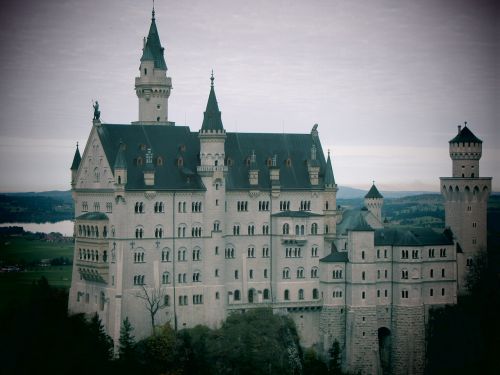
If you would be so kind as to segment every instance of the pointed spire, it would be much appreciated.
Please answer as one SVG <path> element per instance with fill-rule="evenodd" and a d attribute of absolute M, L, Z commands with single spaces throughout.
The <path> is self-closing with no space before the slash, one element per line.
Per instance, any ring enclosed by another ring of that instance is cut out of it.
<path fill-rule="evenodd" d="M 328 154 L 326 167 L 325 174 L 325 185 L 335 185 L 335 181 L 330 155 L 330 150 L 328 150 Z"/>
<path fill-rule="evenodd" d="M 224 130 L 221 118 L 221 113 L 219 109 L 216 97 L 214 86 L 214 79 L 213 72 L 212 70 L 211 79 L 211 87 L 206 109 L 204 113 L 204 117 L 201 129 L 203 131 L 222 131 Z"/>
<path fill-rule="evenodd" d="M 374 180 L 372 186 L 368 192 L 365 196 L 365 198 L 370 199 L 382 199 L 383 197 L 380 193 L 375 185 Z"/>
<path fill-rule="evenodd" d="M 152 15 L 152 20 L 155 20 L 155 11 L 154 4 L 154 0 L 153 0 Z"/>
<path fill-rule="evenodd" d="M 81 156 L 79 150 L 78 142 L 77 141 L 76 148 L 76 149 L 73 160 L 70 170 L 74 170 L 74 171 L 78 170 L 81 160 Z"/>
<path fill-rule="evenodd" d="M 120 143 L 117 155 L 115 161 L 114 165 L 114 169 L 127 169 L 127 165 L 125 155 L 125 146 L 121 140 Z"/>
<path fill-rule="evenodd" d="M 158 69 L 167 70 L 167 67 L 164 56 L 164 49 L 161 44 L 158 32 L 155 21 L 155 15 L 154 4 L 153 6 L 151 23 L 147 39 L 145 45 L 143 49 L 143 54 L 140 61 L 154 61 L 154 67 Z"/>

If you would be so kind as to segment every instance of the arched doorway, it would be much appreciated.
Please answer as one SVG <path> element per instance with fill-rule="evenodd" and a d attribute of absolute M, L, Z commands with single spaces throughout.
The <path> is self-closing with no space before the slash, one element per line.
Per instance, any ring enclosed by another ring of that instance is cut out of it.
<path fill-rule="evenodd" d="M 391 333 L 389 329 L 385 327 L 378 328 L 378 336 L 379 350 L 380 362 L 383 374 L 390 374 L 391 352 Z"/>

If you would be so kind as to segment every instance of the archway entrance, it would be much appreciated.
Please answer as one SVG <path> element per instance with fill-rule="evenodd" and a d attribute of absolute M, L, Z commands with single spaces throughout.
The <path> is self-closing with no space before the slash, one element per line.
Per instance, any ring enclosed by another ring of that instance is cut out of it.
<path fill-rule="evenodd" d="M 391 333 L 389 329 L 385 327 L 378 328 L 378 336 L 379 350 L 380 362 L 383 374 L 390 374 L 391 350 L 392 339 L 391 338 Z"/>

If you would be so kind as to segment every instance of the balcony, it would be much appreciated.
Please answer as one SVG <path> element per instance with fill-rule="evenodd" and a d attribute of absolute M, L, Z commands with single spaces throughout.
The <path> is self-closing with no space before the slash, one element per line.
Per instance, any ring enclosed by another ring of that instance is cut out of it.
<path fill-rule="evenodd" d="M 109 273 L 109 264 L 106 262 L 95 262 L 84 260 L 76 260 L 76 266 L 80 275 L 84 280 L 89 281 L 107 284 L 108 277 Z"/>
<path fill-rule="evenodd" d="M 290 235 L 286 234 L 281 237 L 281 243 L 284 245 L 293 245 L 302 246 L 306 244 L 307 240 L 307 236 L 303 235 Z"/>

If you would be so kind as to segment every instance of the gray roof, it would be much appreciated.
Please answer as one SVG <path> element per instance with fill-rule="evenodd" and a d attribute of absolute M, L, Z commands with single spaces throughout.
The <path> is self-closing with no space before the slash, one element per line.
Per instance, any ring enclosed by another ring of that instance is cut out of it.
<path fill-rule="evenodd" d="M 155 190 L 204 190 L 205 188 L 200 177 L 197 173 L 199 163 L 200 143 L 197 132 L 191 132 L 187 126 L 147 125 L 134 124 L 126 125 L 103 124 L 96 129 L 108 161 L 119 161 L 119 165 L 127 165 L 127 183 L 125 188 L 129 190 L 148 190 L 153 187 L 144 185 L 144 171 L 147 149 L 152 148 L 155 171 Z M 320 168 L 320 183 L 313 188 L 324 188 L 324 179 L 326 164 L 319 139 L 308 134 L 254 133 L 227 133 L 225 147 L 228 169 L 225 188 L 229 190 L 272 189 L 269 173 L 268 159 L 276 155 L 277 166 L 280 170 L 280 188 L 284 190 L 305 190 L 313 187 L 310 182 L 307 163 L 313 142 L 318 150 L 318 160 Z M 259 186 L 250 186 L 249 175 L 250 168 L 259 170 Z M 255 163 L 250 166 L 247 161 L 253 151 L 256 155 Z M 123 154 L 118 159 L 118 152 L 122 141 Z M 163 163 L 157 162 L 160 157 Z M 290 163 L 285 162 L 290 158 Z"/>
<path fill-rule="evenodd" d="M 437 231 L 430 228 L 405 228 L 400 227 L 396 228 L 389 228 L 379 229 L 375 231 L 375 246 L 408 246 L 451 245 L 453 244 L 452 233 L 448 230 Z"/>
<path fill-rule="evenodd" d="M 121 143 L 120 143 L 118 152 L 117 153 L 117 154 L 114 165 L 114 169 L 127 169 L 127 165 L 124 150 L 124 145 Z"/>
<path fill-rule="evenodd" d="M 371 215 L 371 212 L 366 209 L 351 209 L 343 212 L 341 222 L 337 226 L 337 232 L 340 234 L 347 234 L 348 231 L 373 231 L 374 229 L 369 225 L 365 219 L 366 215 Z"/>
<path fill-rule="evenodd" d="M 81 160 L 81 156 L 79 150 L 78 145 L 77 143 L 77 147 L 74 156 L 72 164 L 70 168 L 70 170 L 78 170 L 78 168 L 80 164 Z"/>
<path fill-rule="evenodd" d="M 158 32 L 155 21 L 154 11 L 153 9 L 153 13 L 150 27 L 146 43 L 143 49 L 143 54 L 140 61 L 154 61 L 154 67 L 158 69 L 167 70 L 167 67 L 164 56 L 164 49 L 161 44 Z"/>
<path fill-rule="evenodd" d="M 329 254 L 325 257 L 321 259 L 320 258 L 320 262 L 333 263 L 337 262 L 341 262 L 345 263 L 348 262 L 348 253 L 344 251 L 340 252 L 338 251 L 334 251 Z"/>
<path fill-rule="evenodd" d="M 204 116 L 201 130 L 204 131 L 216 130 L 217 131 L 222 131 L 224 130 L 221 118 L 221 113 L 219 109 L 216 97 L 213 82 L 214 80 L 213 73 L 211 79 L 212 82 L 208 100 L 205 112 L 204 111 Z"/>
<path fill-rule="evenodd" d="M 100 212 L 88 212 L 76 217 L 76 220 L 108 220 L 108 216 L 104 213 Z"/>
<path fill-rule="evenodd" d="M 457 136 L 455 136 L 451 141 L 450 139 L 449 143 L 482 143 L 482 140 L 481 140 L 474 135 L 466 125 L 465 127 L 461 129 Z"/>
<path fill-rule="evenodd" d="M 333 185 L 335 184 L 335 180 L 333 172 L 333 170 L 330 157 L 330 153 L 328 151 L 327 166 L 326 164 L 325 177 L 325 184 L 329 185 Z"/>
<path fill-rule="evenodd" d="M 382 199 L 383 197 L 380 193 L 376 187 L 374 183 L 373 184 L 373 185 L 365 196 L 365 198 L 372 199 Z"/>

